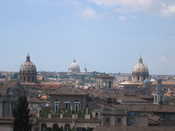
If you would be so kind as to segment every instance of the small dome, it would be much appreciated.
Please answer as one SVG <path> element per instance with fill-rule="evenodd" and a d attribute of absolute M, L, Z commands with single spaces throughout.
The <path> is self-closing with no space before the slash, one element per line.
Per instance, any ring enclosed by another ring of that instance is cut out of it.
<path fill-rule="evenodd" d="M 143 59 L 141 58 L 140 58 L 137 64 L 134 66 L 133 73 L 148 73 L 149 71 L 147 66 L 143 63 Z"/>
<path fill-rule="evenodd" d="M 20 72 L 37 72 L 36 66 L 31 62 L 30 57 L 31 56 L 27 55 L 26 60 L 21 66 L 20 68 Z"/>
<path fill-rule="evenodd" d="M 73 60 L 73 63 L 70 64 L 68 70 L 70 72 L 75 73 L 79 73 L 80 71 L 80 67 L 78 63 L 77 64 L 76 60 Z"/>

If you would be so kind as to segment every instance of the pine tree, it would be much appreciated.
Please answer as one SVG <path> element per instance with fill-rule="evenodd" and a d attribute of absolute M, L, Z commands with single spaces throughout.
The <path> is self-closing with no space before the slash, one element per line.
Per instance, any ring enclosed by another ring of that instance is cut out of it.
<path fill-rule="evenodd" d="M 14 119 L 14 131 L 29 131 L 31 130 L 30 117 L 29 113 L 30 111 L 28 107 L 28 102 L 26 97 L 24 96 L 20 96 L 18 100 L 15 108 L 13 113 Z"/>

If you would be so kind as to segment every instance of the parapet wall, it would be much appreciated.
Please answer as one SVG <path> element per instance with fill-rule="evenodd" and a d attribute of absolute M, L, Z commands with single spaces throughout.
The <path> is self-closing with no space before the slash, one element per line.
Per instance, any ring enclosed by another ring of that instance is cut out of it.
<path fill-rule="evenodd" d="M 175 126 L 173 127 L 99 127 L 94 129 L 94 131 L 175 131 Z"/>

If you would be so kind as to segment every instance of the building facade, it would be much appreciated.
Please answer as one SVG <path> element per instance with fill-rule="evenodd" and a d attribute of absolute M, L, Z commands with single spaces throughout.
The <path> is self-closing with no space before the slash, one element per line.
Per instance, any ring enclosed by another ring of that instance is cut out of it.
<path fill-rule="evenodd" d="M 113 83 L 114 77 L 107 74 L 103 74 L 101 75 L 97 75 L 96 78 L 96 88 L 112 88 L 113 87 Z"/>

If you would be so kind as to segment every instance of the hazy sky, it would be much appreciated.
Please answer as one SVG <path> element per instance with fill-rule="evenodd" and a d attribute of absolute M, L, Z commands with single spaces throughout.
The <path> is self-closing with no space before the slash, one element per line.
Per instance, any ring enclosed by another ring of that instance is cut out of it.
<path fill-rule="evenodd" d="M 30 53 L 32 61 L 37 65 L 38 70 L 59 71 L 66 71 L 69 64 L 75 59 L 80 63 L 82 69 L 86 66 L 89 71 L 114 72 L 131 72 L 134 64 L 137 62 L 139 56 L 143 56 L 145 62 L 149 67 L 150 72 L 156 74 L 175 74 L 175 0 L 0 0 L 0 7 L 0 70 L 18 71 L 21 64 L 25 61 L 25 57 L 28 52 Z"/>

